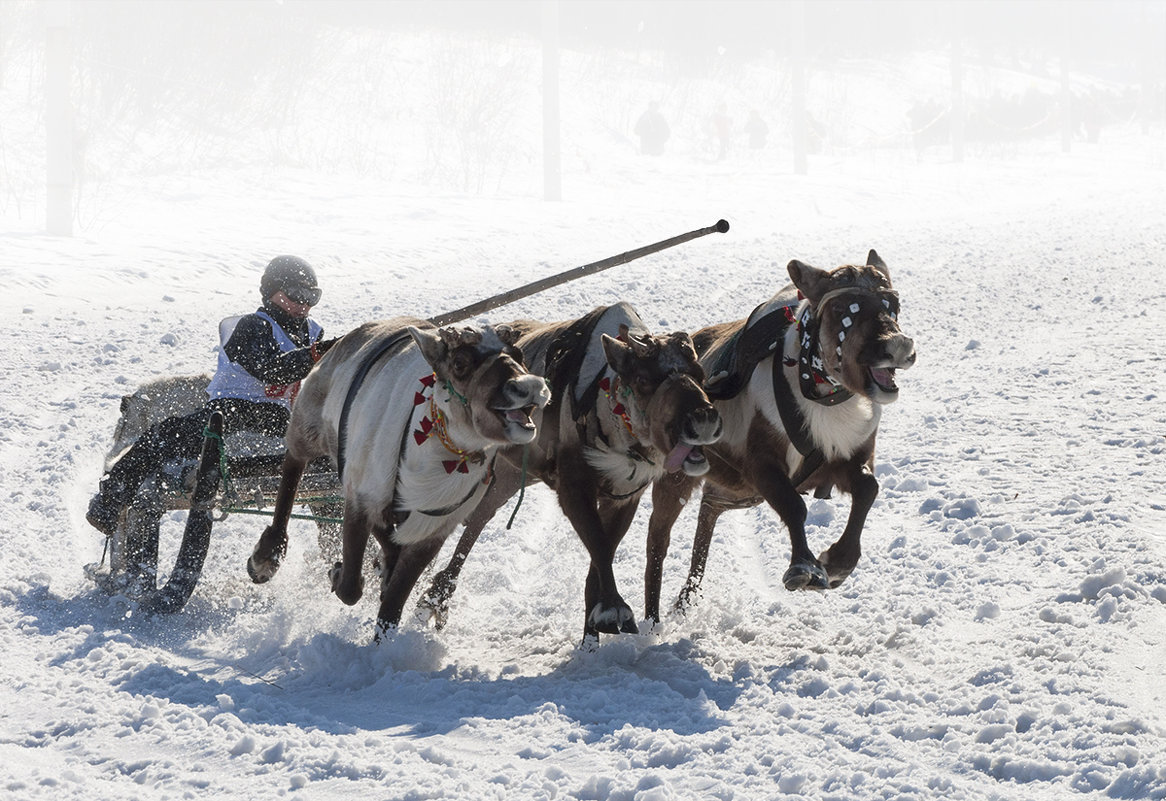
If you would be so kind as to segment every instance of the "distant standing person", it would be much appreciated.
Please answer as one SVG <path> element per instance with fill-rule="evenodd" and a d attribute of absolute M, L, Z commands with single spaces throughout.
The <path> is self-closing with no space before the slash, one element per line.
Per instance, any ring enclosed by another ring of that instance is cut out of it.
<path fill-rule="evenodd" d="M 749 118 L 745 125 L 745 131 L 747 135 L 750 149 L 761 149 L 765 147 L 769 130 L 768 126 L 760 116 L 758 110 L 752 110 Z"/>
<path fill-rule="evenodd" d="M 640 116 L 633 130 L 640 140 L 641 153 L 648 155 L 661 155 L 664 151 L 664 146 L 670 135 L 670 129 L 664 117 L 660 111 L 658 102 L 652 100 L 647 110 Z"/>

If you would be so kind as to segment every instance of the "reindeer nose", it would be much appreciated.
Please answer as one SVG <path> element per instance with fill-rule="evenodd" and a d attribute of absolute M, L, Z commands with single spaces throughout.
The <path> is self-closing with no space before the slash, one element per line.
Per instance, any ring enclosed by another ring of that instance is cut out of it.
<path fill-rule="evenodd" d="M 720 439 L 723 431 L 723 420 L 712 406 L 702 409 L 696 410 L 685 419 L 683 437 L 686 442 L 695 443 L 710 444 Z"/>
<path fill-rule="evenodd" d="M 896 368 L 904 369 L 910 367 L 916 362 L 916 353 L 913 339 L 904 335 L 898 335 L 889 341 L 886 349 Z"/>
<path fill-rule="evenodd" d="M 543 407 L 549 402 L 551 393 L 548 386 L 543 378 L 532 374 L 527 374 L 514 378 L 507 382 L 508 392 L 513 397 L 526 399 L 531 403 Z"/>

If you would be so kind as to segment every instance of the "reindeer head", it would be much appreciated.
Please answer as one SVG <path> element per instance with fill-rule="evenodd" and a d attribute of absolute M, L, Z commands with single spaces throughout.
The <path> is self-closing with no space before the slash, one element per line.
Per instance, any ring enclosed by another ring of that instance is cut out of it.
<path fill-rule="evenodd" d="M 438 380 L 458 402 L 451 404 L 455 411 L 461 407 L 457 415 L 466 417 L 479 436 L 488 441 L 505 444 L 526 444 L 534 440 L 537 430 L 532 414 L 550 401 L 550 391 L 544 379 L 528 372 L 524 366 L 522 353 L 515 345 L 519 334 L 508 326 L 486 327 L 448 327 L 435 330 L 409 329 L 423 356 L 433 368 Z"/>
<path fill-rule="evenodd" d="M 710 468 L 701 446 L 717 442 L 722 432 L 722 421 L 703 388 L 705 376 L 688 334 L 683 331 L 661 336 L 630 332 L 622 325 L 619 340 L 604 334 L 601 338 L 608 363 L 620 378 L 620 385 L 630 392 L 637 408 L 643 412 L 648 425 L 650 444 L 665 455 L 665 468 L 669 473 L 682 469 L 686 474 L 696 476 L 704 474 Z"/>
<path fill-rule="evenodd" d="M 902 333 L 897 320 L 899 308 L 898 294 L 892 289 L 888 268 L 875 251 L 871 249 L 865 266 L 846 265 L 827 271 L 793 260 L 788 265 L 789 276 L 808 301 L 808 325 L 803 326 L 803 342 L 816 331 L 817 353 L 826 375 L 853 393 L 862 395 L 877 403 L 886 404 L 896 400 L 899 391 L 895 379 L 895 370 L 912 366 L 917 358 L 913 340 Z"/>

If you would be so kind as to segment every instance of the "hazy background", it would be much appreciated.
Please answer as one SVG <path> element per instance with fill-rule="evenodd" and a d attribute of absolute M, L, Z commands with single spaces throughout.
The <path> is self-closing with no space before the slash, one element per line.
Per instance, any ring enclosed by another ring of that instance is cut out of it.
<path fill-rule="evenodd" d="M 798 64 L 804 66 L 810 173 L 828 171 L 836 158 L 951 159 L 946 114 L 952 102 L 952 53 L 962 57 L 966 159 L 1004 159 L 1031 140 L 1058 140 L 1071 125 L 1072 141 L 1093 142 L 1112 126 L 1162 127 L 1166 76 L 1166 4 L 1162 0 L 983 2 L 692 0 L 448 2 L 324 2 L 316 0 L 93 0 L 88 2 L 0 0 L 0 219 L 9 231 L 43 231 L 45 214 L 45 25 L 68 26 L 71 83 L 73 207 L 74 230 L 85 231 L 116 215 L 119 198 L 158 190 L 159 178 L 244 168 L 262 175 L 299 170 L 377 178 L 429 192 L 543 196 L 543 42 L 557 13 L 562 193 L 564 200 L 620 184 L 627 171 L 648 168 L 666 174 L 727 164 L 750 174 L 787 175 L 795 170 L 791 121 Z M 640 157 L 633 127 L 650 100 L 658 102 L 673 131 L 662 158 Z M 770 127 L 764 148 L 748 148 L 743 125 L 755 110 Z M 711 117 L 721 107 L 730 121 L 730 135 L 723 153 Z M 1066 92 L 1072 97 L 1071 122 L 1063 118 Z"/>

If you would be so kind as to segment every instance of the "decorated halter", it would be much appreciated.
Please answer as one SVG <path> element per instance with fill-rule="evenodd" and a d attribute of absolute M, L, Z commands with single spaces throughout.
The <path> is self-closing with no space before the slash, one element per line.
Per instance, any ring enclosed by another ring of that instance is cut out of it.
<path fill-rule="evenodd" d="M 625 401 L 632 398 L 632 392 L 630 388 L 622 386 L 618 374 L 614 380 L 605 375 L 599 382 L 599 388 L 607 399 L 611 413 L 621 419 L 624 426 L 633 439 L 638 439 L 625 403 L 618 398 L 622 397 Z"/>
<path fill-rule="evenodd" d="M 814 311 L 835 298 L 844 295 L 869 295 L 881 302 L 893 320 L 897 319 L 899 305 L 897 293 L 889 289 L 878 289 L 856 286 L 847 286 L 828 292 L 820 298 L 817 305 L 806 303 L 797 320 L 797 328 L 799 340 L 799 354 L 796 361 L 786 357 L 784 363 L 790 366 L 797 365 L 801 392 L 805 398 L 827 406 L 837 405 L 853 397 L 853 393 L 827 372 L 821 351 L 820 332 L 820 321 Z M 841 356 L 843 344 L 853 323 L 853 316 L 861 310 L 862 304 L 857 300 L 853 300 L 848 307 L 849 314 L 841 319 L 843 330 L 839 332 L 836 354 Z M 786 308 L 787 319 L 793 317 L 793 309 Z M 798 299 L 805 299 L 799 290 Z"/>
<path fill-rule="evenodd" d="M 447 451 L 457 458 L 443 460 L 442 464 L 447 474 L 451 474 L 456 471 L 464 474 L 469 472 L 468 463 L 481 464 L 486 460 L 484 454 L 477 451 L 469 451 L 457 447 L 450 438 L 445 414 L 436 404 L 434 389 L 436 382 L 436 373 L 421 377 L 422 390 L 415 392 L 414 407 L 429 402 L 429 414 L 420 420 L 419 427 L 413 431 L 414 440 L 419 447 L 434 436 Z M 447 381 L 443 384 L 451 396 L 451 400 L 456 397 L 464 403 L 468 401 L 462 396 Z"/>

